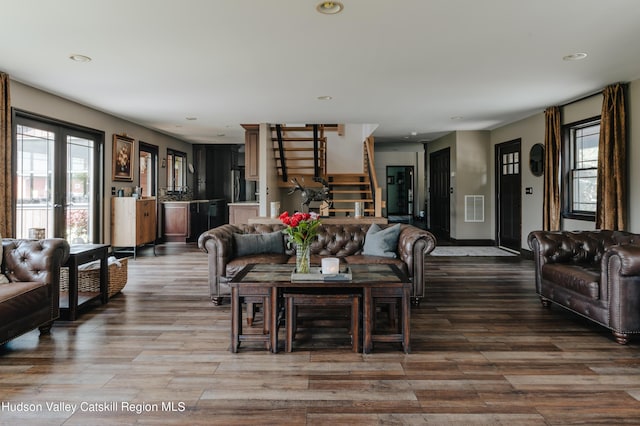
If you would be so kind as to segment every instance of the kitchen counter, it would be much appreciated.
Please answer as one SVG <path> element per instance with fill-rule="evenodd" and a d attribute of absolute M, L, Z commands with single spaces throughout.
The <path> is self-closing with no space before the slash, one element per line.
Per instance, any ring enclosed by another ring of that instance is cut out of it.
<path fill-rule="evenodd" d="M 259 206 L 259 202 L 255 201 L 244 201 L 242 202 L 238 202 L 228 203 L 229 206 Z"/>
<path fill-rule="evenodd" d="M 228 204 L 229 208 L 229 223 L 237 225 L 238 224 L 248 224 L 249 220 L 258 216 L 259 215 L 260 203 L 253 201 L 248 202 L 237 202 Z"/>

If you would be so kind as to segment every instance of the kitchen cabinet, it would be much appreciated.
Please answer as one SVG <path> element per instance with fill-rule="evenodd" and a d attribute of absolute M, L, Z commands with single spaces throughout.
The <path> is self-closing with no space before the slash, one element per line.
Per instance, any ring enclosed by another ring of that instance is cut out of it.
<path fill-rule="evenodd" d="M 154 245 L 154 255 L 155 253 L 155 246 L 157 223 L 157 219 L 156 202 L 155 198 L 149 198 L 139 199 L 131 197 L 113 197 L 111 205 L 111 244 L 115 252 L 119 248 L 129 249 L 136 258 L 136 251 L 138 247 L 150 243 Z"/>
<path fill-rule="evenodd" d="M 258 151 L 259 143 L 259 125 L 242 125 L 245 129 L 245 180 L 258 181 L 259 179 L 259 155 Z"/>
<path fill-rule="evenodd" d="M 250 219 L 259 217 L 259 203 L 229 203 L 229 223 L 234 225 L 243 224 L 248 224 Z"/>
<path fill-rule="evenodd" d="M 165 241 L 170 242 L 192 242 L 197 241 L 200 235 L 209 229 L 219 226 L 225 223 L 225 217 L 226 201 L 223 199 L 215 199 L 213 200 L 169 201 L 163 203 L 163 236 Z"/>

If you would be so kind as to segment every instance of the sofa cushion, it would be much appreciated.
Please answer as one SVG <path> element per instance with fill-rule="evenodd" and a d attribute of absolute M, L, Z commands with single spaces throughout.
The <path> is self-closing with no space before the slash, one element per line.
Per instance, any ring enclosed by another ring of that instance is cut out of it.
<path fill-rule="evenodd" d="M 283 264 L 288 262 L 290 256 L 283 254 L 272 254 L 264 253 L 262 254 L 248 255 L 231 259 L 226 266 L 226 277 L 233 277 L 245 266 L 249 264 Z"/>
<path fill-rule="evenodd" d="M 397 257 L 397 247 L 400 230 L 400 224 L 393 225 L 383 229 L 374 223 L 371 226 L 367 232 L 365 239 L 363 250 L 364 255 L 374 256 L 389 257 L 393 258 Z"/>
<path fill-rule="evenodd" d="M 0 284 L 0 302 L 3 306 L 0 310 L 0 324 L 9 324 L 25 316 L 26 313 L 35 312 L 41 309 L 49 306 L 49 290 L 47 284 L 40 282 L 15 282 L 7 284 Z"/>
<path fill-rule="evenodd" d="M 280 254 L 284 253 L 284 239 L 282 231 L 274 231 L 276 232 L 253 234 L 246 234 L 234 233 L 233 236 L 235 250 L 234 251 L 236 257 L 240 257 L 249 255 L 264 254 Z"/>
<path fill-rule="evenodd" d="M 599 269 L 571 264 L 548 263 L 542 267 L 542 278 L 593 299 L 600 299 L 600 273 Z"/>

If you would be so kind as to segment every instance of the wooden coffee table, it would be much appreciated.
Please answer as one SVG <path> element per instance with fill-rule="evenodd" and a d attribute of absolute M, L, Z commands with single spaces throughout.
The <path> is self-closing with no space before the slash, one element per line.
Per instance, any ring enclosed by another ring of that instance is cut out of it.
<path fill-rule="evenodd" d="M 269 340 L 268 346 L 274 354 L 278 351 L 278 314 L 283 291 L 291 291 L 303 294 L 306 290 L 317 294 L 320 289 L 328 294 L 353 293 L 357 292 L 362 294 L 363 344 L 363 353 L 372 352 L 374 342 L 400 342 L 405 353 L 410 353 L 410 282 L 407 276 L 394 265 L 384 264 L 358 265 L 350 265 L 353 277 L 351 281 L 291 281 L 292 264 L 253 264 L 245 267 L 230 281 L 231 291 L 232 328 L 231 333 L 231 349 L 234 353 L 242 340 L 249 339 L 241 331 L 241 297 L 261 295 L 266 303 L 270 304 L 269 309 L 265 309 L 268 314 L 268 334 L 259 340 Z M 375 299 L 400 300 L 400 326 L 397 333 L 387 334 L 374 334 Z"/>

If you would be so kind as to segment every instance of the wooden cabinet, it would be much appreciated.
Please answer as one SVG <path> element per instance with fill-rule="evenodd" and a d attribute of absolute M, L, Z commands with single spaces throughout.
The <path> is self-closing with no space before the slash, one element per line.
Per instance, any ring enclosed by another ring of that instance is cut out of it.
<path fill-rule="evenodd" d="M 126 247 L 131 248 L 135 258 L 137 247 L 146 244 L 153 243 L 155 252 L 155 246 L 157 223 L 156 202 L 155 198 L 143 199 L 138 199 L 131 197 L 112 197 L 111 214 L 111 244 L 114 248 L 121 247 Z"/>
<path fill-rule="evenodd" d="M 259 125 L 243 125 L 246 131 L 245 134 L 245 180 L 258 181 L 259 179 L 259 155 L 258 151 L 259 143 Z"/>
<path fill-rule="evenodd" d="M 174 202 L 166 202 L 162 203 L 163 207 L 163 236 L 165 241 L 170 242 L 185 242 L 190 235 L 190 230 L 191 226 L 190 222 L 190 202 L 183 202 L 178 201 Z"/>
<path fill-rule="evenodd" d="M 259 216 L 259 204 L 255 203 L 230 203 L 229 206 L 229 223 L 234 225 L 241 224 L 248 224 L 250 219 L 255 218 Z"/>

